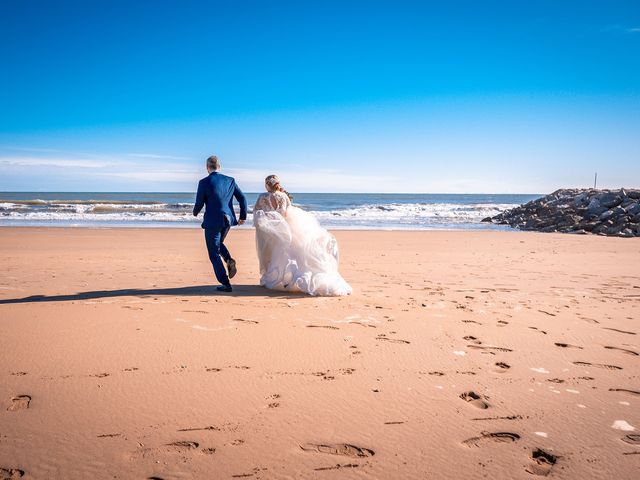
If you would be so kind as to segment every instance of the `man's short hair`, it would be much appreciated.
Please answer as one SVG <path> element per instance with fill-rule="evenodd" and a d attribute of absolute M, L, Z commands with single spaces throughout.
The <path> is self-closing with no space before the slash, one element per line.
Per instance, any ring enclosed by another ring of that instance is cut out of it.
<path fill-rule="evenodd" d="M 220 169 L 220 163 L 217 156 L 213 155 L 209 157 L 208 157 L 206 161 L 206 165 L 208 170 L 212 171 L 216 171 Z"/>

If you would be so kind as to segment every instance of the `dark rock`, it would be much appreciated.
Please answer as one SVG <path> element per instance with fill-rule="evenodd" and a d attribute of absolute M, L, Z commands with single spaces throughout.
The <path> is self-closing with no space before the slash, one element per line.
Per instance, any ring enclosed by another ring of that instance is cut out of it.
<path fill-rule="evenodd" d="M 632 216 L 637 214 L 640 213 L 640 202 L 634 202 L 633 204 L 626 207 L 625 208 L 626 213 Z"/>
<path fill-rule="evenodd" d="M 622 196 L 618 193 L 614 192 L 606 193 L 599 198 L 600 204 L 608 208 L 614 207 L 622 203 Z"/>
<path fill-rule="evenodd" d="M 592 231 L 598 224 L 597 222 L 581 222 L 577 227 L 588 232 Z"/>
<path fill-rule="evenodd" d="M 616 224 L 606 229 L 606 233 L 609 235 L 616 235 L 624 230 L 625 228 L 624 224 Z"/>
<path fill-rule="evenodd" d="M 592 210 L 601 208 L 601 204 L 599 200 L 595 197 L 591 199 L 587 207 L 589 209 L 587 210 Z"/>
<path fill-rule="evenodd" d="M 482 219 L 481 222 L 485 222 L 490 223 L 492 222 L 492 217 L 486 217 Z"/>
<path fill-rule="evenodd" d="M 626 213 L 625 209 L 620 206 L 618 206 L 611 209 L 611 210 L 613 213 L 614 217 L 620 217 L 620 216 L 625 214 Z"/>
<path fill-rule="evenodd" d="M 604 207 L 601 207 L 601 208 L 593 212 L 588 212 L 585 216 L 586 219 L 591 220 L 597 220 L 601 214 L 608 210 Z"/>
<path fill-rule="evenodd" d="M 611 218 L 614 214 L 615 213 L 611 210 L 607 210 L 599 216 L 599 220 L 602 222 L 603 222 Z"/>
<path fill-rule="evenodd" d="M 575 197 L 573 204 L 577 207 L 590 204 L 589 203 L 589 199 L 588 192 L 584 192 Z"/>
<path fill-rule="evenodd" d="M 592 233 L 599 234 L 605 234 L 609 226 L 601 224 L 592 229 Z"/>
<path fill-rule="evenodd" d="M 560 189 L 548 195 L 507 211 L 502 212 L 492 218 L 484 218 L 481 222 L 491 222 L 525 230 L 531 230 L 545 232 L 553 232 L 608 235 L 628 237 L 640 235 L 640 190 L 629 190 L 621 189 L 616 191 L 588 189 Z"/>

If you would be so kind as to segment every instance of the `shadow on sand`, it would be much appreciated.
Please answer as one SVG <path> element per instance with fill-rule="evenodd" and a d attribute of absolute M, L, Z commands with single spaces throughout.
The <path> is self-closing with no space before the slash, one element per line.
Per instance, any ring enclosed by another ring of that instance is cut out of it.
<path fill-rule="evenodd" d="M 294 293 L 274 291 L 255 285 L 234 285 L 232 293 L 217 292 L 215 286 L 207 285 L 199 286 L 178 287 L 170 288 L 134 289 L 103 290 L 82 292 L 73 294 L 57 295 L 36 295 L 27 297 L 10 299 L 0 299 L 0 304 L 10 304 L 71 301 L 78 301 L 105 298 L 122 297 L 132 296 L 137 297 L 170 296 L 221 296 L 244 297 L 266 297 L 287 299 L 292 298 L 306 298 L 307 296 Z"/>

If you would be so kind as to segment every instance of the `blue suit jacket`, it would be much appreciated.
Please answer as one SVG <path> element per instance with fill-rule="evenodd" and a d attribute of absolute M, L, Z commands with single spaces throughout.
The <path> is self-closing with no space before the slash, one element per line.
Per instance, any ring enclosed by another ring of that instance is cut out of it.
<path fill-rule="evenodd" d="M 237 185 L 234 178 L 215 172 L 213 172 L 199 181 L 195 205 L 192 213 L 196 217 L 206 204 L 202 228 L 224 229 L 227 226 L 232 226 L 237 225 L 237 221 L 233 206 L 233 198 L 235 197 L 240 206 L 240 220 L 246 220 L 247 212 L 247 203 L 244 195 Z"/>

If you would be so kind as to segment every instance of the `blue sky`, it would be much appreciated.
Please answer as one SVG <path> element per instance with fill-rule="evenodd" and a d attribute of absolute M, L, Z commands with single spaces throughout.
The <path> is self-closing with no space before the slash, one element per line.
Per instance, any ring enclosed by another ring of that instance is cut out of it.
<path fill-rule="evenodd" d="M 589 186 L 597 170 L 602 187 L 640 187 L 640 1 L 576 1 L 342 2 L 46 1 L 0 1 L 0 190 L 73 191 L 191 191 L 203 173 L 203 159 L 213 152 L 220 156 L 224 171 L 235 176 L 246 191 L 259 191 L 264 175 L 278 172 L 290 191 L 541 193 L 565 186 Z"/>

